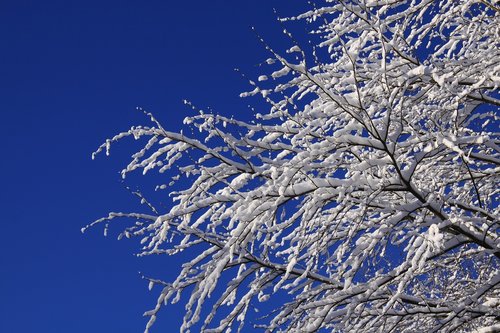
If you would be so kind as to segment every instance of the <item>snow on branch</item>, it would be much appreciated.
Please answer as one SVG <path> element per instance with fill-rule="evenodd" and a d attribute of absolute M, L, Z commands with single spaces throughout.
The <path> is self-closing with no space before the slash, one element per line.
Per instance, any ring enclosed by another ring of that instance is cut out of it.
<path fill-rule="evenodd" d="M 188 249 L 197 255 L 184 263 L 175 281 L 149 280 L 151 286 L 163 285 L 156 307 L 144 315 L 150 316 L 146 332 L 160 314 L 162 305 L 184 301 L 186 311 L 180 331 L 227 332 L 253 326 L 269 332 L 418 332 L 495 332 L 500 318 L 500 293 L 499 186 L 500 158 L 498 115 L 500 104 L 500 13 L 494 1 L 443 0 L 385 1 L 360 0 L 356 1 L 325 1 L 303 14 L 282 20 L 286 24 L 306 24 L 312 33 L 313 55 L 308 54 L 304 45 L 294 45 L 281 55 L 262 40 L 271 57 L 265 62 L 269 70 L 250 83 L 253 89 L 241 97 L 260 96 L 269 104 L 250 122 L 203 112 L 185 119 L 185 126 L 194 130 L 191 136 L 166 130 L 149 114 L 153 125 L 134 127 L 106 141 L 96 152 L 109 151 L 112 143 L 129 137 L 146 142 L 122 171 L 123 178 L 134 171 L 166 173 L 171 180 L 173 204 L 166 211 L 113 213 L 93 224 L 121 218 L 136 222 L 121 233 L 124 237 L 141 237 L 141 255 L 160 254 L 175 255 Z M 251 312 L 262 311 L 259 319 Z"/>

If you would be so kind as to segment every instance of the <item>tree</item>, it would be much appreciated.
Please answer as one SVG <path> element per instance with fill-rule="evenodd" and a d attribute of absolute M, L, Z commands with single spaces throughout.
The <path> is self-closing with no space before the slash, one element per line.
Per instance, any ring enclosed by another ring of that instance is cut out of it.
<path fill-rule="evenodd" d="M 112 143 L 129 136 L 148 139 L 122 172 L 123 177 L 139 168 L 145 173 L 155 168 L 170 175 L 183 189 L 170 192 L 175 202 L 166 212 L 160 212 L 141 196 L 152 212 L 114 213 L 93 223 L 107 222 L 119 217 L 134 222 L 122 232 L 121 236 L 142 238 L 142 255 L 159 254 L 174 255 L 189 249 L 196 257 L 185 262 L 175 282 L 150 279 L 151 285 L 163 285 L 156 307 L 148 313 L 147 332 L 163 304 L 185 299 L 186 310 L 181 331 L 188 332 L 197 322 L 203 332 L 224 332 L 248 324 L 270 331 L 314 332 L 319 331 L 348 332 L 483 332 L 500 330 L 500 273 L 499 268 L 500 250 L 498 209 L 500 158 L 498 123 L 500 72 L 500 7 L 498 1 L 428 0 L 399 1 L 345 0 L 327 1 L 296 17 L 281 19 L 286 26 L 300 20 L 310 31 L 311 44 L 300 45 L 288 31 L 284 31 L 294 45 L 282 56 L 260 39 L 272 56 L 266 61 L 270 73 L 250 82 L 252 90 L 241 97 L 260 95 L 269 106 L 251 122 L 202 112 L 185 120 L 185 125 L 202 132 L 193 136 L 168 131 L 150 114 L 152 126 L 134 127 L 106 141 L 96 152 L 108 151 Z M 251 314 L 254 308 L 260 309 L 262 318 Z"/>

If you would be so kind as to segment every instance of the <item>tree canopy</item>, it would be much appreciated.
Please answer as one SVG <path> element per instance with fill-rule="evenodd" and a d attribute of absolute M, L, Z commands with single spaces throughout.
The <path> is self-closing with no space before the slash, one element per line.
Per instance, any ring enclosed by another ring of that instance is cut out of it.
<path fill-rule="evenodd" d="M 92 224 L 123 218 L 130 222 L 120 236 L 141 238 L 142 255 L 159 254 L 176 255 L 188 249 L 197 255 L 186 261 L 174 282 L 149 277 L 151 285 L 162 285 L 156 307 L 147 313 L 149 330 L 163 305 L 184 300 L 186 309 L 181 331 L 224 332 L 254 327 L 270 332 L 439 332 L 483 332 L 500 330 L 500 273 L 499 268 L 500 250 L 498 209 L 500 158 L 498 124 L 500 73 L 500 3 L 493 1 L 447 0 L 437 1 L 321 0 L 304 14 L 281 19 L 284 25 L 302 24 L 308 29 L 310 43 L 300 43 L 285 29 L 284 38 L 289 38 L 292 47 L 281 54 L 259 36 L 270 57 L 244 97 L 259 96 L 266 102 L 251 121 L 202 112 L 185 119 L 186 130 L 180 133 L 170 132 L 151 115 L 151 126 L 136 126 L 106 141 L 96 152 L 109 151 L 111 144 L 126 137 L 145 140 L 143 148 L 134 153 L 122 176 L 138 170 L 163 172 L 167 180 L 157 187 L 171 195 L 175 203 L 163 212 L 141 196 L 148 210 L 137 212 L 113 212 Z M 200 133 L 188 135 L 188 127 Z"/>

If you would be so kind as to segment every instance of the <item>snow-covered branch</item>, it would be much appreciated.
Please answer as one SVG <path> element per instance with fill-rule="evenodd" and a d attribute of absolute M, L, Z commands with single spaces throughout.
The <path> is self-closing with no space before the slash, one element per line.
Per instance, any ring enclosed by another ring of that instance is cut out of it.
<path fill-rule="evenodd" d="M 498 191 L 500 153 L 498 127 L 500 91 L 500 15 L 494 1 L 428 0 L 398 1 L 327 1 L 296 17 L 281 19 L 286 24 L 308 24 L 315 47 L 310 56 L 302 45 L 293 45 L 283 56 L 261 39 L 271 58 L 266 61 L 270 71 L 251 83 L 253 91 L 242 93 L 242 97 L 260 96 L 269 104 L 251 122 L 202 112 L 185 120 L 186 129 L 199 134 L 186 135 L 165 130 L 152 116 L 152 127 L 133 127 L 109 140 L 97 150 L 109 152 L 110 145 L 129 136 L 146 142 L 122 171 L 123 177 L 140 169 L 144 173 L 156 170 L 170 179 L 158 189 L 169 189 L 174 202 L 165 212 L 147 213 L 113 213 L 96 223 L 122 218 L 136 222 L 121 233 L 124 237 L 141 237 L 142 255 L 157 254 L 177 255 L 189 248 L 197 257 L 186 261 L 174 282 L 150 281 L 163 286 L 156 307 L 145 314 L 151 317 L 147 329 L 154 323 L 163 305 L 184 300 L 186 311 L 181 331 L 225 332 L 247 324 L 270 331 L 393 332 L 485 332 L 494 329 L 500 317 L 499 260 L 500 256 Z M 263 309 L 261 319 L 249 313 L 254 309 Z"/>

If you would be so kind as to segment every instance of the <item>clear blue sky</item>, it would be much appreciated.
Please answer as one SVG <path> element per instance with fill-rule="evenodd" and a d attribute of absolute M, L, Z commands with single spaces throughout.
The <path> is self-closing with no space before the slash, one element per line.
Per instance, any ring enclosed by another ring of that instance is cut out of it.
<path fill-rule="evenodd" d="M 249 87 L 232 69 L 238 67 L 255 77 L 259 70 L 254 66 L 268 56 L 248 27 L 254 25 L 273 44 L 280 45 L 280 27 L 274 19 L 273 6 L 288 14 L 299 12 L 297 7 L 284 0 L 228 1 L 85 1 L 55 0 L 43 1 L 3 0 L 0 4 L 0 102 L 1 125 L 0 202 L 1 207 L 0 258 L 0 332 L 142 332 L 146 321 L 141 314 L 154 306 L 158 291 L 148 292 L 146 283 L 139 278 L 138 271 L 161 277 L 173 277 L 180 260 L 163 257 L 137 259 L 132 255 L 139 247 L 136 241 L 116 241 L 116 232 L 105 239 L 99 227 L 82 236 L 81 227 L 112 210 L 127 210 L 135 205 L 133 198 L 123 188 L 118 173 L 132 151 L 123 146 L 113 151 L 110 159 L 102 156 L 92 163 L 90 153 L 106 138 L 133 125 L 148 123 L 134 108 L 141 105 L 154 113 L 172 130 L 180 128 L 182 118 L 189 112 L 180 102 L 185 97 L 201 107 L 210 106 L 219 112 L 237 115 L 250 112 L 237 94 Z M 152 332 L 173 332 L 179 321 L 180 308 L 166 308 Z"/>

